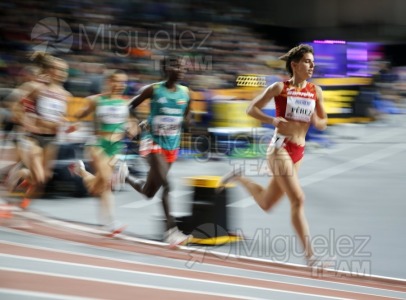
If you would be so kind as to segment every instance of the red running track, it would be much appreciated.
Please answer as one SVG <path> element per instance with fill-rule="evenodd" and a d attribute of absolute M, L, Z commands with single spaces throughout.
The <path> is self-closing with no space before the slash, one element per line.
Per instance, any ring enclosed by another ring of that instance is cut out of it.
<path fill-rule="evenodd" d="M 18 296 L 22 299 L 70 299 L 83 298 L 104 299 L 248 299 L 406 299 L 406 281 L 399 279 L 357 275 L 329 270 L 315 270 L 305 267 L 232 256 L 222 257 L 211 252 L 201 251 L 192 247 L 183 247 L 177 250 L 170 250 L 164 244 L 140 240 L 123 235 L 116 239 L 109 239 L 95 233 L 90 229 L 85 231 L 66 223 L 44 218 L 29 216 L 30 229 L 18 230 L 7 228 L 7 222 L 3 222 L 0 232 L 4 238 L 0 238 L 0 298 L 5 299 L 11 295 Z M 65 250 L 66 242 L 76 246 L 77 250 Z M 38 240 L 44 244 L 33 243 Z"/>

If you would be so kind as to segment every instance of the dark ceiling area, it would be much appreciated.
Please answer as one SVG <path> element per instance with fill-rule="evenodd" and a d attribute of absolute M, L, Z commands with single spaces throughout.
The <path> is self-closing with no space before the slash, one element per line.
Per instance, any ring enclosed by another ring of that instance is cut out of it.
<path fill-rule="evenodd" d="M 253 1 L 246 5 L 252 12 L 253 17 L 255 21 L 266 26 L 291 29 L 291 33 L 300 37 L 302 40 L 317 39 L 334 39 L 360 41 L 372 41 L 394 43 L 406 42 L 406 1 L 402 0 L 329 0 L 283 1 L 269 0 L 267 1 Z M 296 39 L 295 35 L 291 38 Z"/>

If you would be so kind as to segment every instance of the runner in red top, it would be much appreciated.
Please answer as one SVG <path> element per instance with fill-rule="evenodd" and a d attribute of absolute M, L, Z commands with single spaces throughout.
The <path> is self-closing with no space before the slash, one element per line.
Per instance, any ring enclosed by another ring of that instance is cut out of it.
<path fill-rule="evenodd" d="M 276 118 L 280 118 L 286 120 L 300 122 L 305 124 L 300 125 L 303 129 L 307 131 L 311 122 L 311 118 L 315 109 L 317 101 L 317 89 L 315 85 L 309 82 L 306 83 L 301 89 L 294 86 L 290 80 L 283 83 L 283 87 L 281 93 L 275 97 Z M 287 151 L 293 162 L 296 163 L 300 161 L 304 154 L 304 141 L 300 141 L 300 143 L 295 143 L 289 139 L 285 139 L 281 134 L 275 134 L 274 140 L 278 139 L 278 143 L 284 143 L 284 147 Z"/>
<path fill-rule="evenodd" d="M 321 88 L 307 81 L 312 75 L 315 67 L 313 50 L 311 46 L 303 44 L 293 48 L 280 58 L 286 62 L 286 68 L 292 78 L 285 82 L 277 82 L 271 85 L 260 95 L 253 100 L 247 110 L 248 114 L 264 123 L 271 123 L 275 128 L 275 132 L 267 151 L 267 157 L 268 165 L 274 176 L 271 179 L 267 187 L 263 187 L 242 176 L 243 168 L 235 169 L 221 179 L 222 185 L 233 180 L 240 182 L 254 198 L 257 203 L 265 211 L 269 211 L 286 193 L 291 203 L 291 221 L 304 249 L 308 265 L 325 265 L 325 257 L 315 257 L 311 243 L 309 227 L 304 211 L 304 204 L 305 196 L 298 179 L 298 172 L 304 153 L 306 134 L 311 124 L 319 130 L 324 130 L 327 125 L 327 115 L 324 108 Z M 265 114 L 262 109 L 271 99 L 275 99 L 276 111 L 276 116 L 272 117 Z"/>

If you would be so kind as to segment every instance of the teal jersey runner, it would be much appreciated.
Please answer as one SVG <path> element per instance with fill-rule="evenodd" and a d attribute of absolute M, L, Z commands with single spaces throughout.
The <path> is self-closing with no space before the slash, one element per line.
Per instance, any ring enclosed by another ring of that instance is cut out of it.
<path fill-rule="evenodd" d="M 188 87 L 176 84 L 176 91 L 171 91 L 167 89 L 164 81 L 153 85 L 153 94 L 150 100 L 150 114 L 148 120 L 150 126 L 151 134 L 153 141 L 164 149 L 169 150 L 173 150 L 179 148 L 180 143 L 182 126 L 184 115 L 190 100 Z"/>

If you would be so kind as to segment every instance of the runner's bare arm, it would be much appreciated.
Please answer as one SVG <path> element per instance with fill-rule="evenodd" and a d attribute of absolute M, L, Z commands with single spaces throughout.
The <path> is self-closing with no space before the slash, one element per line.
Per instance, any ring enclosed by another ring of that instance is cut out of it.
<path fill-rule="evenodd" d="M 95 111 L 97 102 L 95 96 L 91 96 L 84 99 L 88 100 L 87 101 L 87 106 L 83 109 L 74 114 L 74 118 L 78 119 L 79 120 L 89 115 Z"/>
<path fill-rule="evenodd" d="M 131 115 L 128 119 L 126 130 L 126 133 L 130 139 L 134 139 L 141 131 L 140 127 L 139 126 L 139 120 L 136 118 L 132 116 Z"/>
<path fill-rule="evenodd" d="M 149 99 L 151 98 L 153 94 L 154 84 L 151 84 L 143 89 L 141 93 L 133 98 L 129 101 L 129 107 L 130 111 L 136 110 L 135 109 L 135 108 L 147 99 Z"/>
<path fill-rule="evenodd" d="M 186 132 L 189 132 L 192 124 L 192 120 L 191 105 L 193 100 L 192 98 L 192 94 L 189 89 L 188 95 L 189 93 L 189 99 L 190 99 L 188 103 L 187 107 L 184 114 L 184 119 L 183 123 L 184 129 Z"/>
<path fill-rule="evenodd" d="M 276 96 L 280 94 L 283 88 L 283 82 L 275 82 L 267 88 L 259 95 L 253 99 L 247 109 L 247 114 L 251 116 L 264 123 L 274 124 L 274 118 L 264 113 L 261 109 L 268 103 Z"/>
<path fill-rule="evenodd" d="M 328 117 L 324 107 L 324 104 L 322 90 L 319 86 L 316 86 L 317 99 L 316 104 L 315 111 L 312 116 L 312 123 L 315 128 L 319 130 L 325 130 L 327 126 Z"/>
<path fill-rule="evenodd" d="M 25 98 L 30 99 L 34 99 L 38 96 L 39 90 L 37 89 L 41 86 L 38 83 L 38 85 L 30 83 L 25 83 L 12 92 L 8 97 L 11 97 L 11 101 L 14 103 L 10 107 L 13 120 L 17 123 L 21 124 L 24 122 L 25 110 L 23 101 Z"/>

